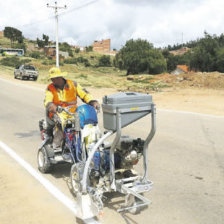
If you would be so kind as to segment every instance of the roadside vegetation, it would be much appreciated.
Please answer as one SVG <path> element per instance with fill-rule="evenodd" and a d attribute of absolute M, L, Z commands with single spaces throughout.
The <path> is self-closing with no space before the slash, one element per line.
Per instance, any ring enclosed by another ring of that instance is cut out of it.
<path fill-rule="evenodd" d="M 190 70 L 195 71 L 194 74 L 202 76 L 201 80 L 206 80 L 206 72 L 213 74 L 215 71 L 224 72 L 224 35 L 216 36 L 212 36 L 205 32 L 204 37 L 195 41 L 190 42 L 183 45 L 169 46 L 164 49 L 155 48 L 152 44 L 145 40 L 128 40 L 125 45 L 121 48 L 115 56 L 104 55 L 99 53 L 93 52 L 92 46 L 87 46 L 84 52 L 73 48 L 67 43 L 59 43 L 59 50 L 65 52 L 69 57 L 60 61 L 60 67 L 62 71 L 68 71 L 68 78 L 74 79 L 84 86 L 113 88 L 124 91 L 136 91 L 143 92 L 158 91 L 165 87 L 176 86 L 188 83 L 193 79 L 191 75 L 174 76 L 167 73 L 175 69 L 178 64 L 184 64 L 189 66 Z M 42 39 L 28 40 L 24 38 L 21 31 L 11 27 L 5 27 L 4 33 L 6 37 L 0 39 L 0 47 L 7 47 L 20 48 L 24 49 L 25 55 L 20 57 L 16 56 L 6 56 L 2 51 L 0 58 L 0 74 L 7 74 L 13 76 L 14 68 L 22 64 L 33 64 L 39 71 L 39 76 L 37 82 L 43 83 L 47 83 L 48 70 L 55 65 L 55 60 L 49 56 L 47 57 L 41 49 L 45 46 L 55 44 L 50 41 L 48 36 L 43 34 Z M 189 47 L 189 51 L 182 55 L 174 55 L 169 52 L 183 47 Z M 201 82 L 197 81 L 197 87 L 207 86 Z M 219 79 L 219 83 L 222 83 L 222 73 Z M 190 86 L 195 86 L 191 82 Z"/>
<path fill-rule="evenodd" d="M 126 91 L 130 91 L 149 92 L 153 90 L 157 90 L 164 87 L 168 86 L 167 84 L 159 81 L 152 83 L 148 82 L 155 76 L 146 74 L 141 74 L 141 77 L 147 77 L 140 82 L 132 79 L 131 76 L 126 76 L 126 70 L 120 70 L 114 67 L 108 66 L 109 67 L 89 66 L 85 66 L 85 63 L 78 62 L 74 64 L 64 64 L 60 66 L 61 70 L 68 72 L 68 78 L 75 80 L 85 87 L 108 88 L 114 88 L 118 90 Z M 48 81 L 48 71 L 52 66 L 44 63 L 50 60 L 44 59 L 36 59 L 29 57 L 0 57 L 0 75 L 9 75 L 13 77 L 15 65 L 13 64 L 23 64 L 24 61 L 26 61 L 33 65 L 37 68 L 39 72 L 39 76 L 37 82 L 46 84 Z M 93 61 L 90 60 L 90 63 L 98 63 L 96 59 L 101 57 L 101 55 L 94 57 Z M 53 67 L 55 64 L 55 60 L 54 62 Z M 7 60 L 4 59 L 7 58 Z"/>

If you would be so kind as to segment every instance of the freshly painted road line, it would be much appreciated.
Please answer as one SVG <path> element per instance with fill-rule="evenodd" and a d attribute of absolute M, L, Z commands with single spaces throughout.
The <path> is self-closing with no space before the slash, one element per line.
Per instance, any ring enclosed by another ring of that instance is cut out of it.
<path fill-rule="evenodd" d="M 77 216 L 77 212 L 78 208 L 76 203 L 69 198 L 64 194 L 57 188 L 48 180 L 45 178 L 38 172 L 28 163 L 23 159 L 12 149 L 4 143 L 1 140 L 0 142 L 0 147 L 22 166 L 27 171 L 44 186 L 51 194 L 61 202 L 74 213 L 75 216 Z M 87 220 L 82 220 L 86 223 L 90 224 L 100 223 L 93 219 L 89 219 Z"/>

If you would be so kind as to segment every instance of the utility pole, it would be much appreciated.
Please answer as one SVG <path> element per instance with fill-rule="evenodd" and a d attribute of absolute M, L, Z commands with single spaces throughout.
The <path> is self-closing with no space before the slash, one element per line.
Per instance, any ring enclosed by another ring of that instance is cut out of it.
<path fill-rule="evenodd" d="M 183 35 L 184 35 L 182 31 L 182 48 L 183 46 Z"/>
<path fill-rule="evenodd" d="M 47 3 L 47 7 L 55 9 L 55 13 L 56 29 L 56 67 L 59 67 L 59 54 L 58 39 L 58 9 L 66 9 L 67 7 L 66 5 L 62 7 L 57 6 L 57 2 L 55 2 L 55 6 L 51 6 L 48 4 Z"/>

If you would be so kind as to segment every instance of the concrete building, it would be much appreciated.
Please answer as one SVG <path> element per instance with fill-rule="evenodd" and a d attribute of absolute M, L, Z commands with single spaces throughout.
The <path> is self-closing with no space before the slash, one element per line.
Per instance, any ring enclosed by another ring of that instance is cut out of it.
<path fill-rule="evenodd" d="M 109 53 L 110 51 L 110 44 L 111 40 L 109 39 L 105 39 L 107 40 L 98 41 L 94 41 L 93 45 L 92 43 L 93 48 L 93 52 L 94 51 L 102 53 Z"/>

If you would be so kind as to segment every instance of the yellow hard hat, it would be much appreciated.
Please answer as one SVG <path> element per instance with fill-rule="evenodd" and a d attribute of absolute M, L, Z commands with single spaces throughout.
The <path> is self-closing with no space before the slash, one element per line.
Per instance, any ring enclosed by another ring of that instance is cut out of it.
<path fill-rule="evenodd" d="M 52 78 L 62 77 L 66 77 L 67 76 L 67 72 L 61 72 L 61 70 L 59 68 L 55 67 L 54 67 L 50 69 L 49 72 L 49 78 L 48 76 L 49 80 Z"/>

